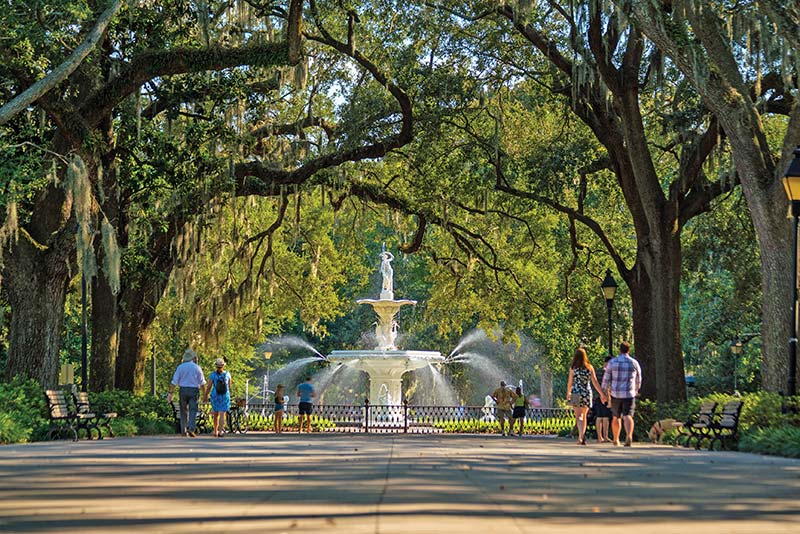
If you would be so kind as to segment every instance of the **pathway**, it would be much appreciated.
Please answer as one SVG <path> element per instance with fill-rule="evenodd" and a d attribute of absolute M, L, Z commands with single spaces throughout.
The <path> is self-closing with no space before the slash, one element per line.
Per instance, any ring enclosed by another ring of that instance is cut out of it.
<path fill-rule="evenodd" d="M 177 533 L 217 532 L 454 533 L 560 533 L 572 531 L 619 532 L 622 525 L 640 532 L 796 532 L 800 513 L 800 461 L 730 452 L 705 452 L 642 444 L 629 449 L 597 445 L 580 447 L 563 440 L 543 438 L 503 438 L 496 436 L 404 436 L 351 434 L 275 435 L 253 433 L 243 436 L 184 438 L 173 436 L 127 438 L 90 442 L 55 442 L 0 447 L 0 532 L 79 532 L 83 533 L 152 532 Z"/>

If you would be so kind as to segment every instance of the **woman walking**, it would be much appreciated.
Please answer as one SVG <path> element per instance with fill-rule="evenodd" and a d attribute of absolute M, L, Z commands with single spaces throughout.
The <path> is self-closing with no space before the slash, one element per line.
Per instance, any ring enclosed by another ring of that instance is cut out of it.
<path fill-rule="evenodd" d="M 594 369 L 588 360 L 585 349 L 579 347 L 575 351 L 569 373 L 567 388 L 567 398 L 574 410 L 578 432 L 578 444 L 586 445 L 585 436 L 587 421 L 587 412 L 592 406 L 592 398 L 591 385 L 593 385 L 600 395 L 601 402 L 605 402 L 606 398 L 596 377 Z"/>
<path fill-rule="evenodd" d="M 282 432 L 282 427 L 285 409 L 284 394 L 284 387 L 282 384 L 278 384 L 274 396 L 274 431 L 277 435 Z"/>
<path fill-rule="evenodd" d="M 205 400 L 208 401 L 210 392 L 211 396 L 211 411 L 214 436 L 222 438 L 224 434 L 225 417 L 229 410 L 231 401 L 230 390 L 232 384 L 230 374 L 224 370 L 225 362 L 222 358 L 218 358 L 215 362 L 216 370 L 210 374 L 205 393 Z"/>

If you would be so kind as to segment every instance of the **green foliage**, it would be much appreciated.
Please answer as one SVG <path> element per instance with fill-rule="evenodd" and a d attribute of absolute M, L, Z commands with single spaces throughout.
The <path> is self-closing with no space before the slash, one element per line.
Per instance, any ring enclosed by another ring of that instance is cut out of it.
<path fill-rule="evenodd" d="M 130 417 L 119 417 L 112 422 L 112 427 L 116 436 L 134 436 L 138 434 L 144 434 L 137 425 L 137 421 L 147 421 L 145 420 L 141 420 Z"/>
<path fill-rule="evenodd" d="M 783 427 L 761 428 L 752 428 L 742 433 L 738 446 L 740 451 L 750 452 L 796 458 L 800 458 L 800 427 L 792 426 L 781 426 Z"/>
<path fill-rule="evenodd" d="M 119 415 L 116 419 L 111 421 L 111 425 L 116 435 L 135 435 L 168 434 L 174 432 L 173 414 L 172 409 L 165 399 L 148 395 L 137 395 L 128 391 L 118 390 L 90 394 L 90 403 L 96 411 L 115 412 Z"/>
<path fill-rule="evenodd" d="M 35 381 L 16 377 L 10 381 L 0 383 L 0 406 L 3 406 L 3 410 L 0 414 L 0 443 L 11 443 L 35 441 L 43 439 L 48 427 L 48 421 L 47 406 L 41 386 Z"/>

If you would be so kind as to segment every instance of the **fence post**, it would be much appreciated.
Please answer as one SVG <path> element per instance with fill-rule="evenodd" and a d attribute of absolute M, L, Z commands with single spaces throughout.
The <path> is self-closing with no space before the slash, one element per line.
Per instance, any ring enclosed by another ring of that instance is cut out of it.
<path fill-rule="evenodd" d="M 403 404 L 404 426 L 404 433 L 408 433 L 408 401 L 407 399 L 403 399 Z"/>
<path fill-rule="evenodd" d="M 370 399 L 366 398 L 364 399 L 365 421 L 365 433 L 369 433 L 369 418 L 370 420 L 369 411 L 370 411 L 369 400 Z"/>

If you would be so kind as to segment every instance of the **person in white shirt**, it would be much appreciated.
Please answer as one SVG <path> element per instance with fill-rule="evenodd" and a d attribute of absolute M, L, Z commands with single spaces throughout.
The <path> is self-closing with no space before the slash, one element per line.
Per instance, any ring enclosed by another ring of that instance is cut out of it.
<path fill-rule="evenodd" d="M 188 437 L 196 437 L 196 418 L 198 411 L 198 402 L 200 389 L 206 382 L 201 368 L 197 363 L 197 355 L 195 351 L 188 349 L 183 354 L 182 362 L 177 368 L 173 376 L 167 398 L 168 402 L 172 402 L 173 394 L 175 387 L 179 387 L 179 405 L 182 434 Z"/>

